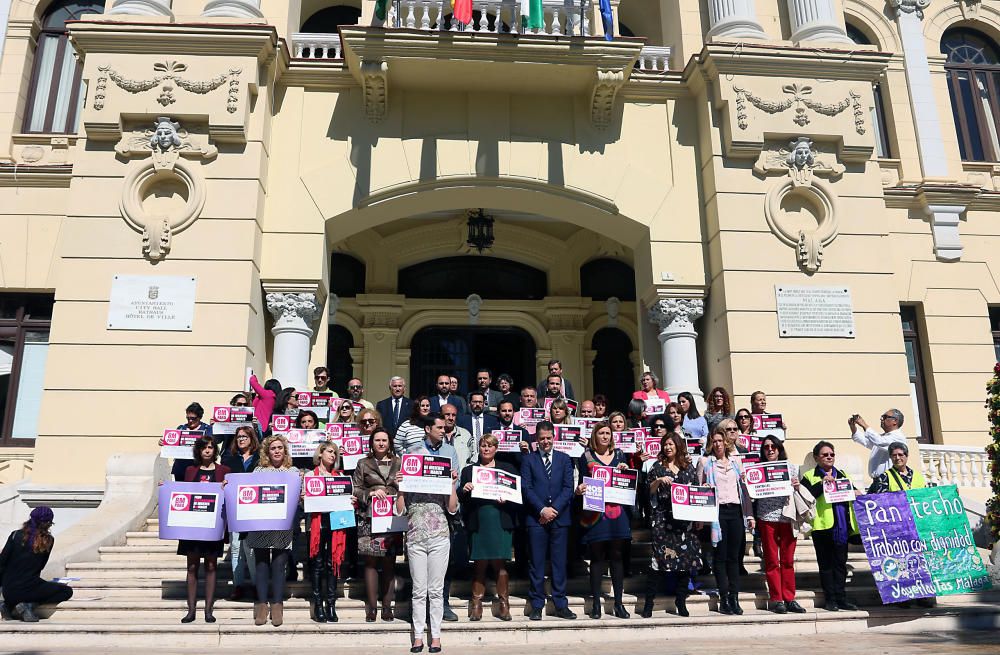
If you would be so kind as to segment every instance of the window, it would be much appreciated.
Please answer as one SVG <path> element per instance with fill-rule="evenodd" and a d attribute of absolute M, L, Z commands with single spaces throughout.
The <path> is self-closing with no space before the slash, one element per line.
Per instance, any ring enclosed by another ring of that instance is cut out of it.
<path fill-rule="evenodd" d="M 328 327 L 327 366 L 330 377 L 328 384 L 329 388 L 338 392 L 341 396 L 346 397 L 347 382 L 354 376 L 353 359 L 350 351 L 354 346 L 353 337 L 347 329 L 338 325 L 333 325 Z"/>
<path fill-rule="evenodd" d="M 995 361 L 1000 363 L 1000 307 L 989 307 L 989 318 L 995 354 Z"/>
<path fill-rule="evenodd" d="M 581 296 L 598 300 L 606 300 L 613 296 L 622 301 L 634 301 L 636 296 L 635 291 L 635 274 L 633 268 L 628 264 L 615 259 L 607 258 L 600 258 L 585 263 L 580 269 Z"/>
<path fill-rule="evenodd" d="M 26 294 L 0 294 L 0 446 L 30 445 L 36 437 L 47 352 L 53 303 L 53 296 Z"/>
<path fill-rule="evenodd" d="M 338 33 L 339 25 L 357 25 L 362 11 L 358 8 L 340 5 L 322 9 L 313 14 L 303 23 L 301 33 Z"/>
<path fill-rule="evenodd" d="M 592 340 L 591 347 L 595 352 L 593 364 L 593 388 L 595 394 L 604 394 L 608 399 L 610 409 L 624 411 L 631 397 L 632 391 L 636 383 L 635 373 L 631 358 L 633 345 L 628 335 L 616 328 L 602 328 L 596 332 Z"/>
<path fill-rule="evenodd" d="M 947 56 L 945 67 L 962 160 L 968 161 L 997 161 L 1000 156 L 1000 141 L 996 124 L 1000 121 L 1000 97 L 997 92 L 1000 85 L 1000 62 L 995 44 L 984 35 L 973 30 L 961 28 L 946 31 L 942 38 L 941 52 Z"/>
<path fill-rule="evenodd" d="M 103 13 L 104 0 L 56 0 L 44 14 L 35 52 L 32 79 L 23 127 L 25 133 L 75 133 L 80 110 L 85 99 L 81 78 L 82 68 L 69 41 L 65 25 L 67 21 L 79 19 L 85 13 Z"/>
<path fill-rule="evenodd" d="M 910 426 L 904 432 L 914 435 L 917 440 L 922 443 L 932 443 L 931 428 L 928 409 L 928 404 L 922 360 L 920 336 L 918 328 L 916 307 L 900 306 L 900 313 L 907 364 L 913 411 L 908 414 L 904 411 L 904 424 Z"/>
<path fill-rule="evenodd" d="M 354 297 L 365 292 L 366 268 L 365 264 L 352 256 L 335 252 L 331 257 L 330 269 L 331 287 L 331 293 L 335 294 L 340 298 Z"/>
<path fill-rule="evenodd" d="M 521 263 L 487 256 L 460 256 L 430 260 L 398 270 L 397 292 L 410 298 L 463 299 L 474 293 L 485 299 L 508 299 L 541 300 L 547 295 L 547 277 L 546 272 Z"/>
<path fill-rule="evenodd" d="M 881 84 L 876 81 L 873 86 L 874 105 L 871 110 L 870 121 L 873 126 L 876 146 L 876 156 L 880 158 L 891 158 L 892 154 L 888 137 L 889 133 L 886 121 L 886 115 Z M 871 39 L 861 30 L 850 23 L 846 23 L 846 33 L 853 42 L 860 45 L 873 45 Z"/>

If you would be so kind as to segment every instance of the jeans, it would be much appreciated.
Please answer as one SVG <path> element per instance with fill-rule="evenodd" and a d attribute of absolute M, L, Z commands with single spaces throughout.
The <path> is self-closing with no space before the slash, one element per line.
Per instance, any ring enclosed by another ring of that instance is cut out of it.
<path fill-rule="evenodd" d="M 412 583 L 412 623 L 414 639 L 422 639 L 426 628 L 426 619 L 429 602 L 430 639 L 440 639 L 444 602 L 444 576 L 449 563 L 450 547 L 450 540 L 447 536 L 424 542 L 407 544 L 407 555 Z"/>
<path fill-rule="evenodd" d="M 771 602 L 787 602 L 795 599 L 796 587 L 794 564 L 794 556 L 797 542 L 792 529 L 791 523 L 783 522 L 760 521 L 758 525 L 763 549 L 764 567 Z"/>
<path fill-rule="evenodd" d="M 238 532 L 232 532 L 230 535 L 230 546 L 231 566 L 233 574 L 233 584 L 234 588 L 243 586 L 246 582 L 248 575 L 252 584 L 255 579 L 255 560 L 253 550 L 245 545 Z"/>
<path fill-rule="evenodd" d="M 722 504 L 719 509 L 719 522 L 721 530 L 721 539 L 715 548 L 715 559 L 713 567 L 720 597 L 727 593 L 738 593 L 740 586 L 739 570 L 740 554 L 745 549 L 746 537 L 746 531 L 741 506 L 737 504 Z"/>

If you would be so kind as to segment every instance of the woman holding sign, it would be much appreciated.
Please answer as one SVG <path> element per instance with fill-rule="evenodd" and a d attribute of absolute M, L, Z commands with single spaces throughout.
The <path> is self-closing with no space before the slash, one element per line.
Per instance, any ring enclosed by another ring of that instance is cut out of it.
<path fill-rule="evenodd" d="M 619 618 L 629 618 L 629 614 L 622 601 L 624 578 L 624 547 L 626 542 L 631 540 L 631 507 L 605 502 L 605 511 L 601 513 L 589 511 L 582 511 L 580 522 L 585 529 L 580 543 L 588 546 L 590 555 L 590 584 L 593 602 L 589 617 L 595 619 L 601 618 L 601 585 L 604 572 L 609 565 L 614 595 L 614 615 Z M 608 467 L 621 471 L 628 469 L 628 456 L 615 447 L 612 429 L 608 423 L 602 422 L 594 425 L 588 447 L 578 461 L 578 469 L 581 482 L 576 488 L 576 495 L 583 496 L 587 490 L 582 481 L 584 477 L 598 477 L 598 467 Z"/>
<path fill-rule="evenodd" d="M 394 565 L 400 539 L 397 533 L 372 534 L 371 504 L 374 499 L 383 501 L 398 495 L 398 484 L 394 478 L 400 469 L 400 458 L 394 454 L 392 437 L 384 427 L 376 427 L 370 435 L 368 455 L 359 461 L 353 475 L 354 495 L 358 502 L 358 553 L 365 558 L 364 572 L 367 598 L 366 607 L 366 622 L 375 622 L 377 606 L 377 594 L 381 588 L 382 605 L 381 620 L 391 622 L 394 618 L 392 606 L 395 588 Z M 380 564 L 382 571 L 382 584 L 380 588 L 378 570 Z"/>
<path fill-rule="evenodd" d="M 198 570 L 200 563 L 204 559 L 205 577 L 205 623 L 214 623 L 213 609 L 217 574 L 217 560 L 223 556 L 224 541 L 198 541 L 182 539 L 178 543 L 177 554 L 187 556 L 187 574 L 186 578 L 187 596 L 187 614 L 181 619 L 182 623 L 194 622 L 197 593 Z M 195 464 L 187 468 L 184 475 L 184 482 L 199 482 L 222 483 L 230 470 L 227 466 L 215 463 L 218 458 L 218 447 L 211 436 L 198 438 L 192 449 Z"/>
<path fill-rule="evenodd" d="M 222 456 L 222 463 L 235 473 L 251 472 L 257 467 L 259 460 L 259 444 L 256 428 L 248 425 L 238 427 L 229 447 Z M 251 579 L 255 574 L 251 548 L 246 547 L 241 532 L 230 532 L 230 553 L 233 576 L 233 590 L 229 598 L 230 601 L 237 601 L 242 599 L 245 593 L 244 587 L 246 578 L 245 570 L 250 573 Z"/>
<path fill-rule="evenodd" d="M 787 612 L 802 613 L 807 611 L 795 601 L 796 586 L 794 564 L 794 555 L 797 542 L 790 517 L 784 515 L 783 510 L 788 503 L 793 502 L 791 496 L 778 496 L 758 499 L 755 504 L 755 512 L 762 543 L 764 566 L 771 604 L 772 611 L 780 615 Z M 762 462 L 777 461 L 788 461 L 783 443 L 775 436 L 769 434 L 761 441 L 760 458 Z M 796 465 L 788 462 L 788 466 L 793 492 L 799 487 L 799 471 Z"/>
<path fill-rule="evenodd" d="M 651 617 L 659 578 L 672 574 L 676 577 L 675 603 L 678 615 L 685 617 L 690 616 L 686 604 L 691 571 L 701 567 L 701 550 L 699 540 L 694 532 L 692 522 L 674 519 L 672 509 L 671 484 L 697 485 L 696 471 L 691 462 L 684 439 L 672 431 L 664 430 L 662 434 L 660 453 L 649 472 L 650 497 L 656 499 L 652 516 L 652 544 L 655 566 L 647 575 L 644 607 L 640 615 L 645 618 Z"/>
<path fill-rule="evenodd" d="M 519 505 L 509 502 L 478 497 L 474 493 L 476 482 L 473 471 L 478 468 L 498 469 L 515 476 L 520 472 L 507 462 L 500 462 L 495 459 L 499 444 L 497 437 L 487 434 L 480 439 L 478 463 L 463 468 L 459 485 L 459 496 L 465 526 L 471 541 L 471 559 L 474 563 L 474 573 L 469 611 L 469 620 L 478 621 L 482 618 L 482 601 L 485 594 L 487 568 L 491 567 L 496 573 L 496 585 L 499 607 L 497 617 L 504 621 L 512 620 L 509 607 L 509 576 L 504 564 L 512 557 L 512 541 Z"/>
<path fill-rule="evenodd" d="M 330 512 L 312 512 L 307 515 L 307 523 L 309 530 L 309 562 L 314 622 L 338 622 L 336 610 L 337 586 L 345 556 L 347 538 L 345 529 L 333 529 Z M 314 469 L 304 478 L 303 493 L 310 477 L 325 477 L 344 476 L 339 450 L 335 443 L 328 441 L 318 446 L 313 456 Z M 357 507 L 357 501 L 352 494 L 351 499 L 353 507 Z M 323 603 L 324 595 L 326 600 L 325 612 Z"/>
<path fill-rule="evenodd" d="M 730 459 L 729 455 L 736 452 L 735 442 L 727 438 L 723 422 L 710 437 L 708 455 L 700 459 L 698 467 L 699 484 L 715 486 L 719 511 L 718 521 L 711 526 L 711 539 L 715 549 L 714 571 L 720 595 L 719 613 L 741 615 L 743 611 L 738 602 L 740 583 L 740 555 L 745 549 L 746 529 L 754 530 L 754 520 L 749 495 L 742 480 L 742 468 L 737 460 Z"/>
<path fill-rule="evenodd" d="M 816 499 L 815 514 L 812 524 L 811 536 L 816 554 L 827 611 L 858 610 L 857 606 L 849 601 L 846 596 L 848 541 L 850 535 L 859 533 L 852 500 L 832 502 L 827 498 L 827 491 L 835 492 L 836 480 L 848 480 L 848 476 L 834 466 L 835 452 L 833 444 L 827 441 L 819 441 L 812 451 L 817 466 L 803 475 L 801 482 Z"/>
<path fill-rule="evenodd" d="M 253 549 L 256 564 L 255 579 L 257 598 L 254 607 L 254 623 L 259 626 L 267 622 L 269 609 L 272 623 L 276 628 L 283 623 L 283 605 L 287 567 L 289 562 L 292 539 L 292 527 L 285 530 L 265 530 L 248 532 L 246 540 L 248 546 Z M 260 464 L 254 472 L 300 472 L 293 466 L 286 439 L 281 435 L 271 435 L 265 439 L 261 447 Z"/>

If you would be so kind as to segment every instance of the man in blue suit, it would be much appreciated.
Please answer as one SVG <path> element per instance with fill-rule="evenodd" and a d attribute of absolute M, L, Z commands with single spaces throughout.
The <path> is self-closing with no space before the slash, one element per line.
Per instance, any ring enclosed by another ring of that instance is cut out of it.
<path fill-rule="evenodd" d="M 552 423 L 544 421 L 536 425 L 537 450 L 524 457 L 521 468 L 523 500 L 531 554 L 529 599 L 531 603 L 529 619 L 535 621 L 541 620 L 545 603 L 544 576 L 547 555 L 551 562 L 552 582 L 551 587 L 556 617 L 575 620 L 576 616 L 568 607 L 566 591 L 568 533 L 571 521 L 570 504 L 574 495 L 572 459 L 567 455 L 553 450 L 554 430 Z"/>
<path fill-rule="evenodd" d="M 470 413 L 458 417 L 458 425 L 468 431 L 473 437 L 473 442 L 478 453 L 479 440 L 483 435 L 491 434 L 493 430 L 500 429 L 500 423 L 496 417 L 485 412 L 486 407 L 485 394 L 478 389 L 469 393 L 469 407 Z"/>
<path fill-rule="evenodd" d="M 376 409 L 382 417 L 384 426 L 393 437 L 401 423 L 407 420 L 412 412 L 412 400 L 405 396 L 406 386 L 405 380 L 399 376 L 393 376 L 389 382 L 390 396 L 376 403 Z"/>
<path fill-rule="evenodd" d="M 447 374 L 442 374 L 437 377 L 436 385 L 437 389 L 435 394 L 430 397 L 431 407 L 431 413 L 440 413 L 443 406 L 447 404 L 454 405 L 457 409 L 460 417 L 468 412 L 465 400 L 461 396 L 451 393 L 450 388 L 450 384 L 451 377 Z"/>

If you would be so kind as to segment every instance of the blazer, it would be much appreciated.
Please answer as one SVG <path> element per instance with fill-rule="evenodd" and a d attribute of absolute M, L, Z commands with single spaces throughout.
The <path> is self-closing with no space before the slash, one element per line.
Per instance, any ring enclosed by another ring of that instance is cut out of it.
<path fill-rule="evenodd" d="M 526 513 L 526 526 L 540 526 L 539 517 L 542 509 L 551 506 L 559 513 L 554 522 L 556 527 L 567 527 L 571 526 L 570 505 L 574 495 L 572 460 L 568 455 L 552 450 L 552 474 L 550 479 L 546 474 L 541 452 L 535 451 L 523 457 L 521 469 L 523 505 Z"/>
<path fill-rule="evenodd" d="M 470 492 L 465 492 L 464 487 L 467 483 L 472 481 L 472 474 L 474 465 L 469 465 L 462 470 L 459 482 L 458 493 L 464 524 L 469 533 L 478 532 L 478 509 L 484 505 L 496 505 L 500 512 L 500 521 L 502 529 L 506 531 L 511 531 L 516 527 L 520 508 L 516 503 L 506 502 L 501 504 L 496 501 L 477 498 L 473 498 Z M 511 464 L 496 459 L 496 468 L 517 476 L 519 471 Z"/>
<path fill-rule="evenodd" d="M 500 429 L 500 422 L 494 415 L 483 412 L 483 435 L 488 434 L 495 430 Z M 473 418 L 472 414 L 466 414 L 458 417 L 457 425 L 463 428 L 474 435 L 473 424 Z M 478 450 L 478 444 L 475 444 L 475 445 Z"/>
<path fill-rule="evenodd" d="M 215 476 L 215 482 L 222 482 L 225 478 L 225 476 L 231 472 L 230 468 L 221 464 L 217 464 L 214 470 Z M 184 480 L 186 482 L 194 482 L 199 470 L 199 466 L 193 465 L 185 469 Z"/>
<path fill-rule="evenodd" d="M 176 482 L 184 481 L 186 469 L 194 463 L 193 458 L 183 458 L 181 459 L 175 459 L 171 468 L 171 475 Z M 222 447 L 218 436 L 213 435 L 212 426 L 201 421 L 197 429 L 204 432 L 205 436 L 212 437 L 221 451 Z M 178 426 L 174 429 L 182 430 L 186 430 L 190 429 L 186 423 Z"/>
<path fill-rule="evenodd" d="M 224 453 L 221 460 L 223 465 L 229 468 L 231 472 L 235 472 L 239 473 L 246 472 L 253 472 L 259 463 L 259 451 L 255 451 L 245 463 L 240 455 L 227 452 Z"/>
<path fill-rule="evenodd" d="M 396 473 L 400 471 L 401 459 L 393 455 L 387 476 L 383 476 L 374 457 L 364 457 L 358 462 L 353 475 L 353 494 L 358 500 L 358 508 L 359 512 L 367 510 L 372 492 L 382 489 L 389 495 L 399 495 L 399 490 L 395 478 Z"/>
<path fill-rule="evenodd" d="M 501 392 L 493 389 L 488 389 L 485 393 L 486 397 L 486 413 L 496 416 L 498 405 L 503 400 L 504 396 Z M 473 393 L 471 390 L 467 396 L 467 397 Z"/>
<path fill-rule="evenodd" d="M 458 415 L 461 416 L 469 412 L 468 411 L 466 401 L 460 396 L 452 394 L 448 396 L 446 404 L 453 404 L 458 410 Z M 440 396 L 436 393 L 430 397 L 431 411 L 433 412 L 440 413 L 441 407 Z"/>
<path fill-rule="evenodd" d="M 543 406 L 543 401 L 547 387 L 547 378 L 543 378 L 536 388 L 536 390 L 539 406 Z M 563 397 L 569 399 L 578 400 L 575 395 L 573 388 L 570 382 L 567 378 L 563 377 L 564 395 Z"/>
<path fill-rule="evenodd" d="M 393 437 L 400 425 L 409 418 L 412 412 L 413 404 L 412 399 L 403 396 L 400 400 L 400 404 L 399 419 L 397 423 L 394 419 L 393 412 L 393 398 L 390 397 L 377 402 L 375 408 L 381 416 L 383 421 L 383 425 Z"/>

